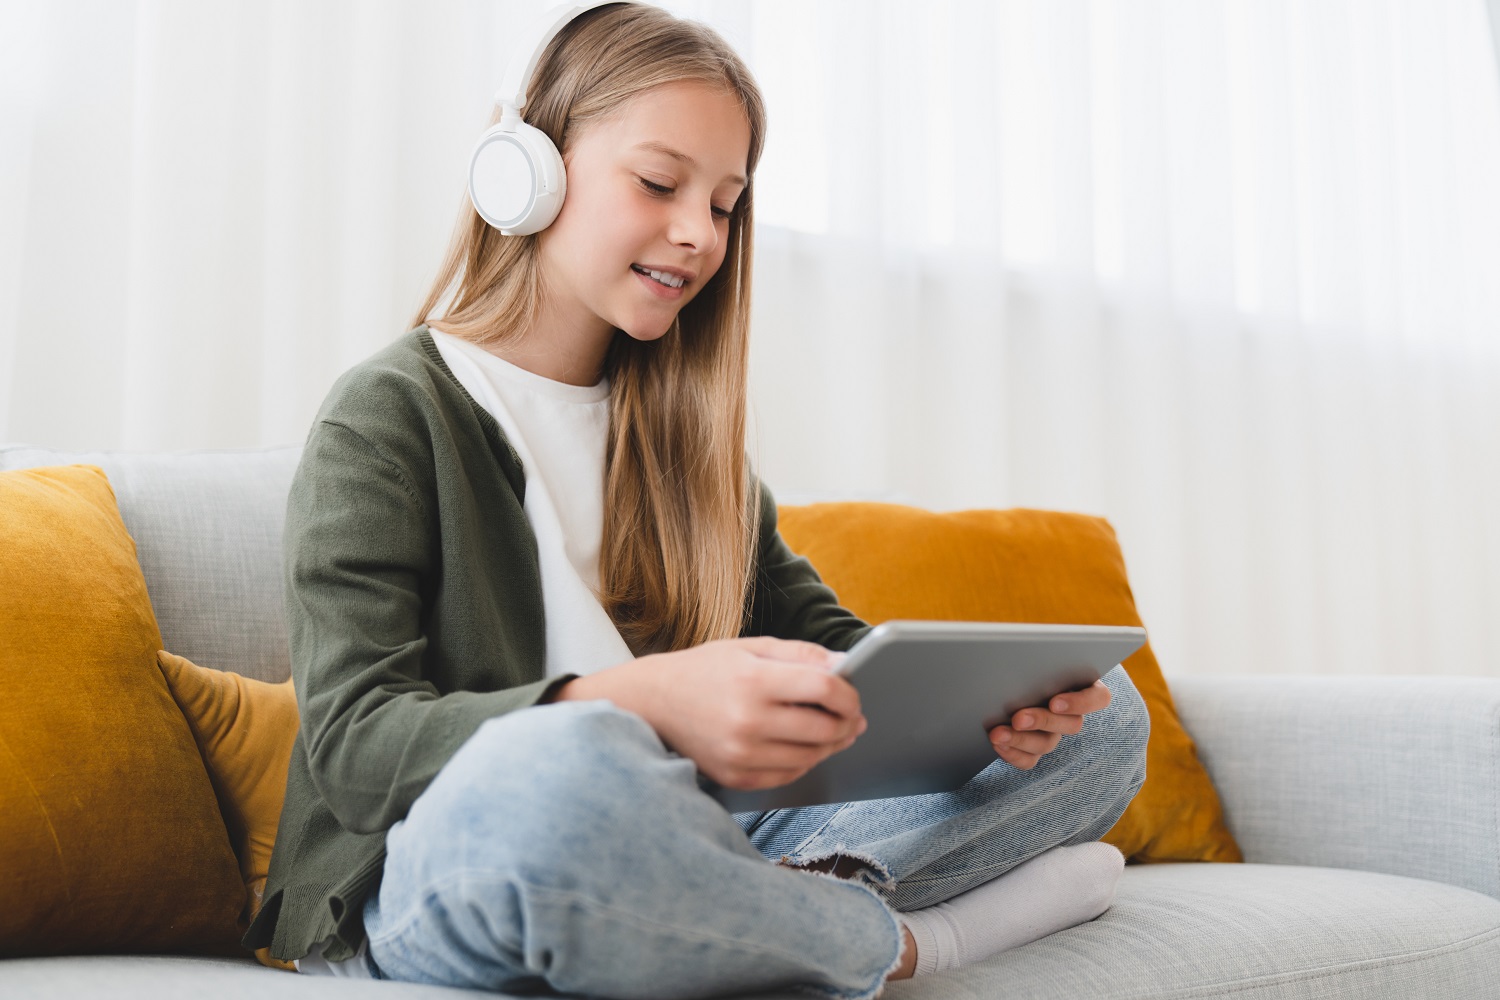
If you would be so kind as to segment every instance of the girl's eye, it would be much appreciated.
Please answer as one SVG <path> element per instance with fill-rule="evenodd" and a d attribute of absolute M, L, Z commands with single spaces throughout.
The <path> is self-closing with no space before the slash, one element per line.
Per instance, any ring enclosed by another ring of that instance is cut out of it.
<path fill-rule="evenodd" d="M 653 195 L 662 196 L 672 193 L 674 189 L 651 182 L 643 178 L 638 178 L 643 186 Z M 721 218 L 728 219 L 732 217 L 734 211 L 719 208 L 715 206 L 711 210 Z"/>

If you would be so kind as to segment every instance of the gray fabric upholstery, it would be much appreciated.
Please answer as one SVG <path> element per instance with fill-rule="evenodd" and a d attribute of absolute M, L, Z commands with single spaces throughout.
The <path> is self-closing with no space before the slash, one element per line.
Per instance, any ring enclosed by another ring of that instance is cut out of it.
<path fill-rule="evenodd" d="M 1427 881 L 1335 869 L 1243 864 L 1127 866 L 1113 907 L 1095 921 L 1050 936 L 976 966 L 946 974 L 949 996 L 1181 1000 L 1232 995 L 1239 1000 L 1446 998 L 1495 997 L 1500 959 L 1500 902 L 1478 893 Z M 892 999 L 930 994 L 891 989 Z"/>
<path fill-rule="evenodd" d="M 1335 869 L 1207 864 L 1131 866 L 1125 870 L 1114 905 L 1100 918 L 966 968 L 928 978 L 890 984 L 885 995 L 893 1000 L 941 1000 L 948 997 L 1041 1000 L 1097 998 L 1176 1000 L 1232 995 L 1243 1000 L 1386 1000 L 1496 997 L 1495 969 L 1500 969 L 1500 902 L 1471 891 L 1427 881 Z M 38 998 L 138 997 L 142 1000 L 214 999 L 373 996 L 393 999 L 481 994 L 408 985 L 299 976 L 226 960 L 129 957 L 91 957 L 0 961 L 0 995 Z M 784 1000 L 807 995 L 787 992 L 773 995 Z"/>
<path fill-rule="evenodd" d="M 0 997 L 33 1000 L 241 1000 L 289 1000 L 373 998 L 379 1000 L 453 1000 L 458 998 L 501 995 L 412 984 L 306 976 L 264 967 L 252 960 L 163 956 L 81 956 L 0 961 Z"/>
<path fill-rule="evenodd" d="M 166 649 L 204 666 L 235 671 L 262 680 L 279 681 L 291 676 L 282 604 L 281 542 L 286 500 L 301 447 L 261 450 L 139 454 L 100 452 L 71 453 L 17 446 L 0 447 L 0 470 L 87 463 L 103 468 L 114 490 L 124 523 L 133 538 Z"/>
<path fill-rule="evenodd" d="M 1500 898 L 1500 679 L 1459 677 L 1175 676 L 1168 678 L 1177 708 L 1220 792 L 1231 831 L 1250 862 L 1353 868 L 1435 880 Z"/>

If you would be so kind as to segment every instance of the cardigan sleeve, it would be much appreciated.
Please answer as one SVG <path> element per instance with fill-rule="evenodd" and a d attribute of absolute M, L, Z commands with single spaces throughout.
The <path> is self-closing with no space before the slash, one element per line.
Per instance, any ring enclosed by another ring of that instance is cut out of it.
<path fill-rule="evenodd" d="M 834 591 L 825 584 L 809 560 L 793 552 L 779 535 L 777 509 L 773 493 L 760 481 L 760 540 L 754 591 L 748 623 L 742 635 L 766 635 L 814 642 L 834 651 L 846 651 L 873 627 L 840 605 Z"/>
<path fill-rule="evenodd" d="M 453 691 L 442 693 L 423 670 L 425 604 L 436 585 L 436 519 L 400 464 L 349 426 L 324 418 L 313 429 L 291 488 L 284 538 L 286 612 L 302 739 L 312 782 L 341 826 L 354 833 L 383 832 L 401 818 L 459 747 L 487 719 L 545 701 L 574 673 L 489 692 Z"/>

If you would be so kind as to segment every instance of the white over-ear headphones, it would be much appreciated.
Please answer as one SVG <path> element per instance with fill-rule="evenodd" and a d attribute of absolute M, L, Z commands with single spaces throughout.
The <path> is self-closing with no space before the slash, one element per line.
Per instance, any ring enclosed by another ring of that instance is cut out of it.
<path fill-rule="evenodd" d="M 619 0 L 597 0 L 562 4 L 546 10 L 523 33 L 494 103 L 502 108 L 500 121 L 482 134 L 471 157 L 468 178 L 469 197 L 480 217 L 506 235 L 530 235 L 551 225 L 561 208 L 567 187 L 563 157 L 546 133 L 521 120 L 521 111 L 527 100 L 526 88 L 547 45 L 572 19 L 589 10 Z"/>

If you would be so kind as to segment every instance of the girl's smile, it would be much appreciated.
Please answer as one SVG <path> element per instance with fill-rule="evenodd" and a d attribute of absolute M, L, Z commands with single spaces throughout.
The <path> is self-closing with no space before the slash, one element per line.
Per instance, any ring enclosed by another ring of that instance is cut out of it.
<path fill-rule="evenodd" d="M 650 269 L 634 263 L 632 269 L 653 294 L 671 301 L 682 298 L 684 285 L 692 280 L 692 276 L 660 269 Z"/>

